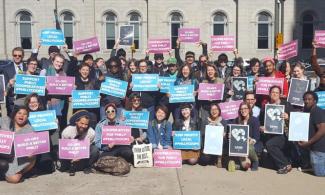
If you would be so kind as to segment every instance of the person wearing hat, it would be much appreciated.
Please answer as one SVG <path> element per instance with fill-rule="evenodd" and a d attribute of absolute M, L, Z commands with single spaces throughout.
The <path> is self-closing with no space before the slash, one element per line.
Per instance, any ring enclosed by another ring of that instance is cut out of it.
<path fill-rule="evenodd" d="M 95 141 L 95 130 L 89 127 L 90 117 L 90 113 L 85 110 L 79 110 L 71 116 L 70 121 L 70 125 L 65 128 L 62 133 L 61 138 L 64 139 L 76 139 L 80 140 L 89 139 L 90 147 L 90 154 L 88 159 L 83 159 L 65 160 L 61 159 L 61 164 L 60 171 L 65 171 L 69 170 L 70 176 L 74 176 L 76 171 L 80 171 L 83 170 L 85 174 L 91 173 L 91 166 L 95 163 L 98 158 L 99 154 L 97 147 L 94 145 Z"/>
<path fill-rule="evenodd" d="M 164 57 L 162 53 L 155 53 L 154 56 L 154 62 L 151 62 L 149 59 L 149 53 L 147 53 L 145 58 L 148 62 L 149 67 L 151 67 L 149 71 L 150 72 L 155 73 L 160 75 L 158 76 L 162 76 L 167 72 L 168 68 L 167 65 L 164 64 Z"/>

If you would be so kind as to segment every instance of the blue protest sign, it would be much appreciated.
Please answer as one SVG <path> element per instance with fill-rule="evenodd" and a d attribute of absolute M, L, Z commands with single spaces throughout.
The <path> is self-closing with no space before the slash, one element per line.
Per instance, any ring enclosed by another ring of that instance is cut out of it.
<path fill-rule="evenodd" d="M 160 88 L 160 92 L 163 93 L 168 93 L 170 88 L 170 86 L 174 85 L 176 78 L 172 77 L 159 77 L 159 82 L 161 86 Z"/>
<path fill-rule="evenodd" d="M 73 109 L 86 108 L 99 108 L 100 106 L 100 97 L 99 90 L 73 90 L 72 93 L 72 107 Z"/>
<path fill-rule="evenodd" d="M 31 112 L 30 111 L 29 117 L 29 121 L 34 131 L 42 131 L 46 130 L 57 129 L 58 127 L 58 125 L 56 121 L 56 112 L 53 110 L 45 110 L 47 111 Z"/>
<path fill-rule="evenodd" d="M 316 92 L 318 97 L 318 101 L 317 106 L 323 109 L 325 109 L 325 91 L 318 91 L 320 92 Z"/>
<path fill-rule="evenodd" d="M 194 85 L 179 85 L 175 86 L 171 86 L 169 91 L 170 95 L 169 102 L 172 103 L 190 102 L 194 102 L 195 101 L 193 93 L 194 91 Z"/>
<path fill-rule="evenodd" d="M 132 85 L 133 83 L 132 91 L 158 91 L 158 74 L 132 74 Z"/>
<path fill-rule="evenodd" d="M 130 126 L 133 128 L 148 129 L 149 116 L 149 112 L 141 111 L 123 111 L 123 115 L 125 120 L 124 121 L 124 125 L 129 126 Z"/>
<path fill-rule="evenodd" d="M 253 91 L 254 89 L 254 81 L 255 77 L 253 76 L 248 76 L 247 79 L 247 91 Z"/>
<path fill-rule="evenodd" d="M 201 140 L 200 131 L 175 131 L 175 133 L 173 137 L 173 148 L 176 149 L 193 149 L 197 150 L 200 149 L 201 144 L 200 142 Z"/>
<path fill-rule="evenodd" d="M 41 32 L 41 38 L 40 36 L 41 41 L 41 45 L 50 46 L 61 46 L 65 44 L 65 41 L 63 32 L 61 30 L 53 29 L 43 29 Z"/>
<path fill-rule="evenodd" d="M 125 98 L 128 85 L 128 83 L 124 81 L 116 79 L 110 77 L 106 77 L 104 82 L 101 84 L 100 93 L 108 95 L 115 96 L 113 97 Z"/>
<path fill-rule="evenodd" d="M 16 79 L 14 87 L 14 93 L 17 94 L 23 94 L 27 95 L 32 93 L 36 93 L 41 96 L 43 96 L 45 95 L 46 77 L 44 76 L 25 75 L 22 74 L 17 74 L 16 77 Z"/>

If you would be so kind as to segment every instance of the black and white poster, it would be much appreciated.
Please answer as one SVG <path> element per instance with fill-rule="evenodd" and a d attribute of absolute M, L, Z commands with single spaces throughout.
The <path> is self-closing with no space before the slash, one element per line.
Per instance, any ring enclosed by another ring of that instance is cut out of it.
<path fill-rule="evenodd" d="M 232 77 L 232 89 L 234 93 L 233 97 L 232 95 L 232 100 L 240 100 L 244 99 L 244 96 L 247 89 L 247 77 Z"/>
<path fill-rule="evenodd" d="M 237 156 L 244 157 L 248 156 L 249 148 L 249 144 L 248 140 L 249 136 L 249 126 L 247 125 L 237 125 L 231 124 L 230 127 L 230 133 L 229 152 L 229 156 Z"/>
<path fill-rule="evenodd" d="M 308 90 L 309 80 L 302 80 L 294 78 L 292 78 L 290 83 L 289 94 L 287 100 L 289 102 L 293 105 L 301 106 L 304 107 L 303 94 Z"/>
<path fill-rule="evenodd" d="M 281 118 L 281 114 L 284 113 L 284 105 L 280 105 L 266 104 L 265 109 L 265 115 L 264 119 L 265 133 L 270 134 L 283 134 L 284 128 L 284 120 L 285 119 Z"/>
<path fill-rule="evenodd" d="M 0 103 L 5 103 L 5 88 L 4 75 L 0 75 Z"/>
<path fill-rule="evenodd" d="M 125 26 L 120 26 L 120 43 L 118 43 L 122 46 L 131 46 L 133 44 L 134 40 L 134 26 L 132 25 L 123 25 Z"/>

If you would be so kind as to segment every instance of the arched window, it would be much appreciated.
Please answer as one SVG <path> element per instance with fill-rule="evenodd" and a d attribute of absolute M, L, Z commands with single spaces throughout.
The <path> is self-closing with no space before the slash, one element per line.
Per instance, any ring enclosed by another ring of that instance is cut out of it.
<path fill-rule="evenodd" d="M 72 49 L 73 47 L 73 40 L 74 28 L 73 30 L 74 24 L 74 17 L 72 13 L 70 12 L 64 12 L 61 17 L 62 17 L 63 28 L 63 32 L 65 37 L 65 41 L 68 46 L 69 49 Z"/>
<path fill-rule="evenodd" d="M 183 18 L 181 14 L 177 12 L 173 12 L 170 16 L 171 28 L 171 34 L 172 48 L 173 50 L 176 46 L 176 41 L 178 37 L 178 30 L 181 26 L 182 28 L 183 22 Z"/>
<path fill-rule="evenodd" d="M 130 17 L 129 24 L 134 26 L 134 38 L 135 48 L 137 49 L 139 48 L 140 38 L 140 25 L 141 17 L 138 13 L 134 12 L 133 12 L 128 16 Z"/>
<path fill-rule="evenodd" d="M 21 47 L 24 49 L 32 49 L 32 17 L 30 13 L 26 11 L 22 11 L 17 14 L 18 23 L 19 27 L 19 34 Z"/>
<path fill-rule="evenodd" d="M 214 14 L 213 19 L 213 35 L 226 35 L 227 33 L 227 18 L 225 14 L 221 12 L 218 12 Z"/>
<path fill-rule="evenodd" d="M 271 26 L 272 22 L 271 17 L 268 13 L 264 12 L 262 12 L 258 14 L 257 21 L 258 28 L 257 31 L 258 36 L 257 37 L 258 41 L 257 39 L 258 46 L 257 44 L 258 49 L 269 49 L 271 45 Z"/>
<path fill-rule="evenodd" d="M 114 45 L 115 45 L 116 37 L 116 23 L 117 18 L 115 14 L 111 12 L 107 12 L 105 15 L 105 23 L 106 29 L 105 27 L 106 41 L 106 49 L 113 49 Z"/>
<path fill-rule="evenodd" d="M 312 43 L 314 31 L 314 23 L 315 19 L 313 15 L 309 13 L 308 13 L 304 15 L 302 19 L 303 19 L 302 34 L 302 48 L 307 48 L 305 49 L 312 48 Z"/>

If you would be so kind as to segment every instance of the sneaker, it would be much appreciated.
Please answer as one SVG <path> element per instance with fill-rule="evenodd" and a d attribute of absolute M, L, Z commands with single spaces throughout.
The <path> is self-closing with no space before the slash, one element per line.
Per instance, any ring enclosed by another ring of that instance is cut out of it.
<path fill-rule="evenodd" d="M 89 166 L 87 169 L 86 167 L 83 171 L 84 174 L 88 174 L 93 173 L 93 171 Z"/>
<path fill-rule="evenodd" d="M 257 161 L 253 162 L 252 161 L 251 171 L 257 171 L 258 170 L 259 162 Z"/>
<path fill-rule="evenodd" d="M 291 171 L 291 167 L 290 169 L 291 165 L 290 167 L 288 166 L 286 166 L 282 168 L 277 171 L 278 174 L 286 174 Z"/>
<path fill-rule="evenodd" d="M 235 172 L 236 170 L 236 165 L 234 160 L 230 160 L 228 163 L 228 171 L 231 172 Z"/>

